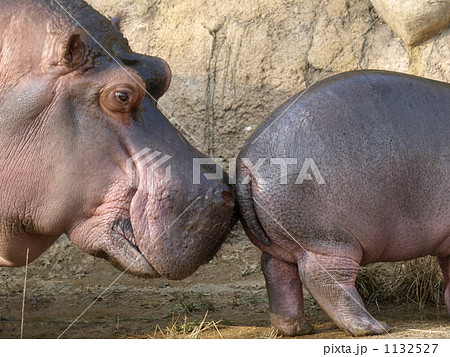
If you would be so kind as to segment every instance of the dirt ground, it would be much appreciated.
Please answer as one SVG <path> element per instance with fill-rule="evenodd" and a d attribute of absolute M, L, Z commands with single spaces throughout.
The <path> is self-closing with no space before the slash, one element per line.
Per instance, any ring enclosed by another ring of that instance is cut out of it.
<path fill-rule="evenodd" d="M 92 338 L 276 338 L 270 326 L 267 297 L 259 261 L 260 252 L 247 240 L 232 239 L 225 243 L 216 257 L 190 277 L 182 281 L 170 281 L 163 279 L 146 280 L 128 275 L 122 275 L 105 261 L 86 255 L 73 246 L 66 237 L 62 237 L 38 260 L 29 265 L 24 310 L 23 338 Z M 420 312 L 413 306 L 386 305 L 369 306 L 369 311 L 378 319 L 388 322 L 392 328 L 391 338 L 450 338 L 450 320 L 444 308 L 428 307 Z M 25 267 L 17 268 L 0 268 L 0 338 L 20 338 Z M 310 297 L 306 295 L 306 311 L 317 333 L 297 338 L 352 338 L 339 330 Z M 390 336 L 384 335 L 370 338 L 386 338 Z"/>

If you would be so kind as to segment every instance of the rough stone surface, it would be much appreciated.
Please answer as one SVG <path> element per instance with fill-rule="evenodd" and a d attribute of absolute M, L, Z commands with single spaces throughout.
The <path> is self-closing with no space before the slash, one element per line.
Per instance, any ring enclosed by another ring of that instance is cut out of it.
<path fill-rule="evenodd" d="M 378 16 L 369 0 L 313 0 L 309 1 L 281 0 L 249 0 L 244 2 L 229 0 L 87 0 L 95 7 L 110 18 L 120 13 L 125 15 L 121 28 L 134 50 L 162 57 L 170 64 L 173 74 L 172 84 L 166 95 L 161 98 L 160 105 L 167 116 L 174 117 L 173 121 L 196 147 L 213 157 L 231 158 L 236 156 L 245 141 L 268 114 L 290 97 L 321 78 L 340 72 L 357 69 L 381 69 L 398 71 L 450 82 L 450 66 L 449 29 L 415 47 L 406 46 L 382 20 L 375 21 Z"/>
<path fill-rule="evenodd" d="M 389 25 L 398 36 L 403 40 L 406 45 L 415 45 L 443 31 L 450 23 L 450 0 L 403 0 L 394 2 L 391 0 L 370 0 L 376 10 Z"/>

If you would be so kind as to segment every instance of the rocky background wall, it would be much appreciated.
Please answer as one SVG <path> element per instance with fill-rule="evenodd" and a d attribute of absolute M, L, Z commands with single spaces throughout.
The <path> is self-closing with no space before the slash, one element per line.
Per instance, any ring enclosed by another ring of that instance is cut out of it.
<path fill-rule="evenodd" d="M 158 56 L 166 60 L 172 69 L 173 77 L 170 89 L 160 102 L 162 109 L 175 125 L 181 124 L 183 134 L 199 149 L 210 156 L 226 158 L 235 157 L 245 141 L 270 112 L 290 97 L 319 79 L 340 72 L 358 69 L 378 69 L 398 71 L 444 81 L 450 81 L 450 0 L 245 0 L 88 0 L 90 4 L 107 16 L 123 15 L 122 30 L 135 51 Z"/>

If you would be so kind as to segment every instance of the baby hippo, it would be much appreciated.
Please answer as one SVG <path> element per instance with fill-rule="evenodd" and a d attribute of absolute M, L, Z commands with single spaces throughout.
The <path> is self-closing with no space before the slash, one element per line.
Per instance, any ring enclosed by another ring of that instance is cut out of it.
<path fill-rule="evenodd" d="M 268 292 L 272 325 L 282 334 L 290 336 L 311 333 L 313 329 L 304 315 L 302 288 L 303 284 L 324 310 L 342 330 L 356 336 L 386 333 L 389 328 L 386 323 L 376 321 L 367 311 L 355 287 L 355 280 L 360 266 L 376 262 L 402 261 L 430 255 L 437 257 L 444 276 L 446 306 L 450 313 L 450 88 L 449 84 L 403 74 L 381 71 L 357 71 L 338 75 L 319 82 L 282 105 L 254 134 L 245 145 L 238 158 L 235 190 L 244 228 L 251 241 L 262 250 L 262 265 Z"/>

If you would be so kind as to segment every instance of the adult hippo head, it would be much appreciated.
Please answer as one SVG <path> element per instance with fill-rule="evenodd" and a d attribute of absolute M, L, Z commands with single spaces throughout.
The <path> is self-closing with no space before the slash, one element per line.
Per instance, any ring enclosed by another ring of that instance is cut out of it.
<path fill-rule="evenodd" d="M 227 185 L 220 181 L 208 180 L 202 174 L 198 185 L 193 182 L 193 158 L 205 158 L 202 154 L 192 147 L 158 110 L 155 102 L 168 88 L 171 76 L 168 65 L 159 58 L 132 53 L 127 41 L 110 22 L 82 1 L 3 0 L 1 4 L 0 25 L 0 266 L 19 266 L 25 263 L 28 249 L 30 261 L 34 260 L 64 232 L 80 248 L 90 254 L 105 258 L 118 268 L 141 276 L 180 279 L 192 274 L 199 266 L 212 258 L 233 223 L 234 199 Z"/>

